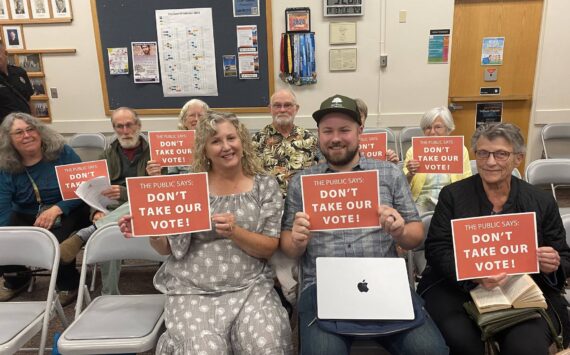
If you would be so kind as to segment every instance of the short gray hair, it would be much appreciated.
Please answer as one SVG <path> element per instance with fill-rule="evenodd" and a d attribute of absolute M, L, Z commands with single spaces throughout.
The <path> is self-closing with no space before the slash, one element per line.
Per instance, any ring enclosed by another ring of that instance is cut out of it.
<path fill-rule="evenodd" d="M 524 139 L 520 131 L 520 128 L 513 124 L 509 123 L 487 123 L 479 126 L 473 134 L 471 141 L 472 150 L 475 152 L 477 147 L 477 142 L 479 138 L 483 137 L 491 141 L 497 138 L 503 138 L 513 146 L 513 153 L 525 153 L 525 149 Z"/>
<path fill-rule="evenodd" d="M 294 104 L 297 105 L 297 98 L 295 93 L 291 89 L 287 88 L 283 89 L 280 89 L 273 93 L 270 98 L 270 104 L 272 103 L 275 96 L 277 94 L 282 92 L 287 93 L 292 97 L 293 101 Z"/>
<path fill-rule="evenodd" d="M 115 115 L 117 113 L 121 111 L 126 111 L 130 112 L 134 119 L 136 123 L 136 124 L 141 125 L 141 121 L 138 115 L 134 109 L 129 107 L 120 107 L 112 111 L 111 117 L 111 121 L 113 122 L 113 118 Z"/>
<path fill-rule="evenodd" d="M 35 128 L 40 136 L 43 158 L 48 161 L 54 161 L 58 159 L 65 145 L 65 140 L 63 136 L 51 128 L 46 125 L 40 120 L 26 113 L 16 112 L 6 116 L 0 127 L 0 158 L 0 170 L 13 174 L 24 172 L 25 168 L 22 163 L 22 159 L 18 151 L 14 148 L 12 144 L 10 132 L 13 124 L 16 119 L 22 120 L 30 126 Z"/>
<path fill-rule="evenodd" d="M 191 99 L 185 103 L 180 112 L 178 118 L 178 129 L 182 130 L 186 130 L 187 129 L 184 124 L 186 115 L 188 110 L 190 106 L 199 105 L 203 108 L 204 112 L 204 115 L 209 109 L 209 107 L 207 103 L 199 99 Z"/>
<path fill-rule="evenodd" d="M 448 131 L 447 133 L 451 133 L 455 128 L 454 120 L 451 113 L 448 108 L 444 106 L 439 106 L 441 107 L 436 107 L 431 109 L 424 113 L 420 121 L 420 127 L 425 131 L 429 127 L 431 127 L 433 123 L 438 117 L 441 118 Z"/>

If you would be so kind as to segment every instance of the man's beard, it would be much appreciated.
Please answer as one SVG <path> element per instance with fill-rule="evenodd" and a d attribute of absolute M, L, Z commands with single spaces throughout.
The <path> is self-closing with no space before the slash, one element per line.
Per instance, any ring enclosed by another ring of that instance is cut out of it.
<path fill-rule="evenodd" d="M 135 133 L 132 138 L 126 138 L 118 137 L 118 140 L 121 147 L 127 149 L 131 149 L 136 147 L 139 145 L 140 137 L 140 132 Z"/>
<path fill-rule="evenodd" d="M 329 154 L 328 150 L 321 148 L 321 152 L 326 159 L 328 163 L 337 166 L 343 166 L 351 162 L 358 153 L 359 148 L 357 144 L 352 150 L 348 146 L 346 153 L 340 156 L 338 155 L 334 155 Z M 340 146 L 338 145 L 334 145 L 331 147 Z"/>
<path fill-rule="evenodd" d="M 294 117 L 290 115 L 279 115 L 275 117 L 275 121 L 277 125 L 282 126 L 287 126 L 292 124 L 294 119 Z"/>

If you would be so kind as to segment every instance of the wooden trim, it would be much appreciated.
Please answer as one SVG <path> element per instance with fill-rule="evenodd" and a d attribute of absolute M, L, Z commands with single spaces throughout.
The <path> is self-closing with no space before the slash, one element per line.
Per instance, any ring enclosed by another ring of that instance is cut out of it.
<path fill-rule="evenodd" d="M 457 97 L 449 97 L 450 102 L 483 102 L 504 101 L 524 101 L 529 100 L 533 97 L 530 95 L 510 95 L 506 96 L 494 95 L 487 96 L 479 96 Z"/>
<path fill-rule="evenodd" d="M 20 19 L 0 20 L 0 25 L 12 25 L 23 24 L 27 25 L 53 23 L 70 23 L 72 22 L 72 18 L 51 18 L 49 19 Z"/>
<path fill-rule="evenodd" d="M 266 19 L 267 41 L 267 49 L 268 55 L 267 55 L 269 82 L 269 101 L 275 90 L 274 64 L 273 46 L 273 42 L 272 15 L 272 0 L 266 0 Z M 268 107 L 265 111 L 256 111 L 250 110 L 246 112 L 270 112 Z M 236 112 L 243 112 L 241 111 L 233 111 Z"/>
<path fill-rule="evenodd" d="M 103 61 L 103 55 L 100 35 L 100 31 L 97 11 L 96 0 L 91 0 L 91 9 L 93 26 L 94 30 L 95 40 L 96 47 L 98 60 L 100 81 L 101 81 L 102 92 L 104 104 L 104 110 L 106 115 L 110 116 L 112 112 L 110 109 L 110 106 L 108 94 L 108 90 L 105 78 L 105 64 Z"/>
<path fill-rule="evenodd" d="M 45 77 L 45 74 L 42 72 L 31 72 L 27 73 L 28 77 Z"/>
<path fill-rule="evenodd" d="M 37 53 L 42 54 L 73 54 L 77 52 L 77 50 L 75 49 L 28 49 L 24 50 L 8 50 L 8 54 L 33 54 Z"/>
<path fill-rule="evenodd" d="M 31 101 L 44 101 L 49 100 L 49 97 L 46 95 L 32 95 L 30 98 Z"/>

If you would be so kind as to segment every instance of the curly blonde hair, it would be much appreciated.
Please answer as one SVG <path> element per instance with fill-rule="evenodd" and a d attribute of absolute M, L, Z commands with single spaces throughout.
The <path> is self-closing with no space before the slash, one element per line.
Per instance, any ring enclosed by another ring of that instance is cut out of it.
<path fill-rule="evenodd" d="M 255 153 L 251 140 L 250 133 L 243 123 L 239 121 L 235 114 L 231 113 L 218 112 L 209 110 L 206 114 L 204 119 L 200 120 L 196 128 L 193 162 L 192 167 L 192 171 L 197 172 L 207 172 L 211 170 L 211 165 L 209 160 L 206 156 L 206 145 L 208 139 L 216 134 L 217 130 L 217 125 L 223 122 L 229 122 L 235 127 L 242 145 L 243 153 L 241 160 L 242 168 L 245 175 L 250 176 L 261 174 L 265 174 L 258 156 Z"/>

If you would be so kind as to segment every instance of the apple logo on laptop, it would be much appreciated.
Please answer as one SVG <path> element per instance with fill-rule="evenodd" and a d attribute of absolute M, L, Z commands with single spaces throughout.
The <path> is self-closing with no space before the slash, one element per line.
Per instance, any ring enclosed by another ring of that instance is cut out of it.
<path fill-rule="evenodd" d="M 361 292 L 367 292 L 369 291 L 368 284 L 364 279 L 363 281 L 358 283 L 357 286 L 358 290 Z"/>

